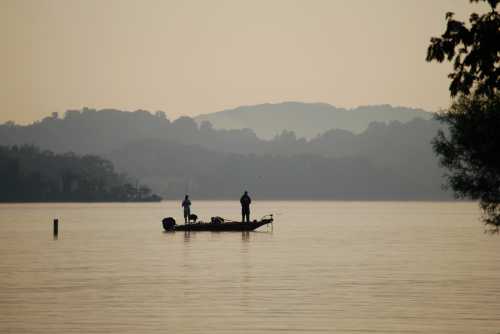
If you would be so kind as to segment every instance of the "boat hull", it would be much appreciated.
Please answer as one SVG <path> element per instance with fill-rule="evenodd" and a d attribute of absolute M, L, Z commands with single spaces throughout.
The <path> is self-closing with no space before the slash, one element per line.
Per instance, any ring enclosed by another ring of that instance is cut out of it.
<path fill-rule="evenodd" d="M 251 231 L 268 224 L 270 224 L 274 221 L 271 219 L 264 219 L 260 221 L 249 222 L 245 223 L 241 222 L 227 222 L 215 224 L 216 223 L 207 223 L 203 222 L 190 224 L 178 225 L 171 227 L 164 226 L 165 231 L 171 232 L 176 231 L 211 231 L 215 232 L 232 231 Z"/>

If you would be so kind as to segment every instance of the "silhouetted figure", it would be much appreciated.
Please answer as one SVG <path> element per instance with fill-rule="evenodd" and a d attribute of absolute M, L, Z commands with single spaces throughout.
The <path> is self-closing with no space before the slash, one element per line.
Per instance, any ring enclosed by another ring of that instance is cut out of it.
<path fill-rule="evenodd" d="M 245 222 L 245 218 L 246 218 L 246 222 L 250 222 L 250 209 L 251 199 L 249 196 L 247 191 L 245 191 L 243 195 L 240 199 L 240 201 L 242 208 L 242 222 Z"/>
<path fill-rule="evenodd" d="M 182 203 L 182 206 L 184 210 L 184 219 L 186 224 L 188 223 L 190 214 L 190 209 L 191 203 L 188 195 L 185 195 L 185 198 Z"/>

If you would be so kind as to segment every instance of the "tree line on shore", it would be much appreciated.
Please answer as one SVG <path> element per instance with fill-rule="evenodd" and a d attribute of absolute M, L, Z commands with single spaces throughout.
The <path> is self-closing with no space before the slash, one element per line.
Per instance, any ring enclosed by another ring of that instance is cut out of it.
<path fill-rule="evenodd" d="M 124 174 L 117 173 L 110 161 L 94 155 L 79 156 L 73 153 L 58 154 L 29 145 L 15 146 L 0 146 L 0 178 L 2 185 L 0 189 L 0 202 L 15 202 L 92 201 L 157 201 L 162 199 L 157 195 L 152 193 L 150 188 L 144 185 L 140 185 Z"/>

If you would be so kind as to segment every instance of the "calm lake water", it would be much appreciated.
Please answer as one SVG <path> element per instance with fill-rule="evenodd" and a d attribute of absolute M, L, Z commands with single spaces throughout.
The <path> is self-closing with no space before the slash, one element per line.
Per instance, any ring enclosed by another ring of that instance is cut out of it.
<path fill-rule="evenodd" d="M 500 236 L 484 234 L 476 203 L 358 202 L 254 202 L 253 216 L 274 212 L 276 219 L 272 233 L 265 228 L 252 233 L 163 233 L 160 221 L 162 217 L 172 215 L 181 219 L 180 202 L 128 204 L 28 204 L 0 205 L 0 333 L 270 333 L 274 332 L 343 333 L 500 333 Z M 238 218 L 239 202 L 194 202 L 192 210 L 204 219 L 214 215 Z M 57 241 L 52 238 L 52 217 L 60 217 L 60 233 Z"/>

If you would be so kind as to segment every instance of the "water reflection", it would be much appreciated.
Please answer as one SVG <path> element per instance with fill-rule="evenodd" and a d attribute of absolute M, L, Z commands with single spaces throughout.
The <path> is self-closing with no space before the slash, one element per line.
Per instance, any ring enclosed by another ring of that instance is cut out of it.
<path fill-rule="evenodd" d="M 287 219 L 278 219 L 278 229 L 273 234 L 264 227 L 252 232 L 163 232 L 157 218 L 179 210 L 177 201 L 148 204 L 52 204 L 0 205 L 0 333 L 94 333 L 99 332 L 156 334 L 166 330 L 173 333 L 209 333 L 220 334 L 249 332 L 256 334 L 295 332 L 313 333 L 455 333 L 496 333 L 500 327 L 500 261 L 493 261 L 493 255 L 500 252 L 498 237 L 483 234 L 478 222 L 477 203 L 263 202 L 255 209 L 262 212 L 287 211 Z M 58 243 L 51 239 L 46 225 L 38 223 L 38 217 L 53 217 L 55 209 L 66 223 Z M 199 203 L 200 216 L 216 211 L 225 217 L 233 214 L 227 202 L 207 202 Z"/>

